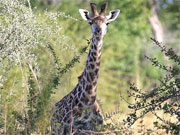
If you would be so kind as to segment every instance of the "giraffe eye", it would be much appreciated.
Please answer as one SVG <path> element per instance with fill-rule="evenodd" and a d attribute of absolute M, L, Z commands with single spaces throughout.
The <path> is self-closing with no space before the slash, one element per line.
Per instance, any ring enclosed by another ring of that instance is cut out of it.
<path fill-rule="evenodd" d="M 88 23 L 91 25 L 94 23 L 90 22 Z"/>

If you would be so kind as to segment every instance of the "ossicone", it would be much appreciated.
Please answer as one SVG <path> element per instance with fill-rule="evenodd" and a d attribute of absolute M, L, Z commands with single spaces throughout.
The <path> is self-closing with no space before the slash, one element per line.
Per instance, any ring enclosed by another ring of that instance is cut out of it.
<path fill-rule="evenodd" d="M 94 16 L 98 16 L 99 15 L 97 9 L 97 5 L 94 3 L 90 3 L 91 8 L 93 15 Z"/>
<path fill-rule="evenodd" d="M 106 13 L 107 7 L 107 2 L 103 3 L 101 6 L 101 10 L 100 15 L 104 15 L 105 17 Z"/>

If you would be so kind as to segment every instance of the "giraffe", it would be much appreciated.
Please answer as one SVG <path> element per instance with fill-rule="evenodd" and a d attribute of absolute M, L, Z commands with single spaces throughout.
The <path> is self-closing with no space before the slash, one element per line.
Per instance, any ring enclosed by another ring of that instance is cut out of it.
<path fill-rule="evenodd" d="M 98 77 L 99 70 L 100 66 L 101 52 L 103 41 L 103 39 L 107 31 L 108 24 L 116 19 L 120 11 L 119 9 L 113 10 L 108 13 L 110 14 L 106 16 L 107 3 L 102 4 L 100 13 L 98 13 L 96 4 L 92 3 L 90 4 L 92 13 L 91 15 L 88 10 L 82 9 L 78 9 L 83 19 L 89 23 L 91 27 L 92 35 L 92 40 L 87 59 L 85 68 L 80 77 L 78 77 L 78 83 L 74 89 L 68 94 L 55 104 L 55 110 L 51 122 L 51 131 L 55 132 L 55 134 L 66 135 L 70 135 L 72 129 L 76 129 L 95 130 L 95 126 L 103 124 L 103 117 L 96 99 L 96 93 Z M 60 125 L 60 128 L 57 126 Z"/>

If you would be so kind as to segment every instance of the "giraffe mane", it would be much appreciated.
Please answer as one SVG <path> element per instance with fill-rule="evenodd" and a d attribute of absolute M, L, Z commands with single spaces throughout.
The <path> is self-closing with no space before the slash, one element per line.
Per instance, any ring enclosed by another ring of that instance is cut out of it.
<path fill-rule="evenodd" d="M 83 74 L 83 73 L 82 71 L 81 75 L 78 76 L 78 81 L 80 81 Z"/>

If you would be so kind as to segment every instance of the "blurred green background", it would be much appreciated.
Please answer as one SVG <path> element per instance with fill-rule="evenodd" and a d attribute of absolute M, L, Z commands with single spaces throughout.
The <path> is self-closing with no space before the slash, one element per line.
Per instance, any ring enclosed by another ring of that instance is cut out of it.
<path fill-rule="evenodd" d="M 154 15 L 152 9 L 154 5 L 153 0 L 106 0 L 108 3 L 108 9 L 107 13 L 111 10 L 120 9 L 121 11 L 116 21 L 115 21 L 109 25 L 107 35 L 105 36 L 102 53 L 102 58 L 97 90 L 98 94 L 97 98 L 102 104 L 102 106 L 105 111 L 109 111 L 114 109 L 121 104 L 122 109 L 126 109 L 126 104 L 121 103 L 120 94 L 125 98 L 128 99 L 127 92 L 130 83 L 134 83 L 138 87 L 142 89 L 150 90 L 153 86 L 157 85 L 157 81 L 164 73 L 153 67 L 149 61 L 144 56 L 156 57 L 163 62 L 166 62 L 159 49 L 155 47 L 149 37 L 154 37 L 151 26 L 148 20 Z M 87 22 L 83 21 L 77 9 L 84 9 L 91 10 L 89 4 L 92 2 L 97 3 L 99 7 L 105 0 L 39 0 L 31 0 L 31 3 L 34 8 L 35 13 L 41 12 L 42 14 L 44 10 L 55 12 L 53 11 L 60 11 L 77 19 L 77 22 L 63 17 L 57 18 L 62 28 L 62 34 L 68 35 L 68 43 L 72 45 L 75 50 L 72 52 L 64 52 L 63 55 L 59 52 L 58 54 L 61 62 L 64 63 L 72 58 L 74 53 L 78 52 L 79 49 L 87 44 L 86 39 L 91 39 L 91 30 L 89 25 Z M 179 34 L 180 26 L 179 19 L 180 6 L 180 2 L 176 0 L 160 0 L 156 2 L 158 18 L 163 28 L 163 44 L 175 47 L 174 46 L 178 48 L 177 44 L 179 40 L 180 32 Z M 54 96 L 54 100 L 57 101 L 73 89 L 78 81 L 77 77 L 81 74 L 85 65 L 87 54 L 86 54 L 81 57 L 81 62 L 74 67 L 68 74 L 64 76 L 62 83 L 59 87 Z"/>

